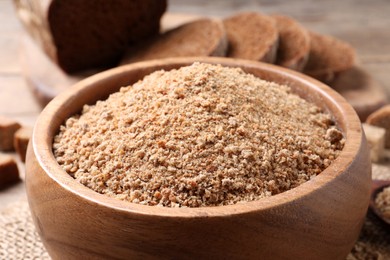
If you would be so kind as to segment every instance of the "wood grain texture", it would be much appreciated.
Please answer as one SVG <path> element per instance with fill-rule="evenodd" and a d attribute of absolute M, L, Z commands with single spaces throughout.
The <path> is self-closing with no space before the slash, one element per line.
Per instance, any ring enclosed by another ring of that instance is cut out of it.
<path fill-rule="evenodd" d="M 245 71 L 268 80 L 290 85 L 294 92 L 331 113 L 347 140 L 344 149 L 334 163 L 315 178 L 289 191 L 261 200 L 228 206 L 195 208 L 168 208 L 148 206 L 130 203 L 98 194 L 78 183 L 59 167 L 52 153 L 52 138 L 64 120 L 81 109 L 84 103 L 93 103 L 125 85 L 133 83 L 144 75 L 161 68 L 170 69 L 190 64 L 195 60 L 182 58 L 129 65 L 99 74 L 79 83 L 72 89 L 64 92 L 46 107 L 38 119 L 28 151 L 26 184 L 27 192 L 34 222 L 45 246 L 54 259 L 94 258 L 99 259 L 105 258 L 130 259 L 138 258 L 161 259 L 286 259 L 344 259 L 357 239 L 368 207 L 371 185 L 371 168 L 367 146 L 358 117 L 350 105 L 338 94 L 326 86 L 306 76 L 270 65 L 260 63 L 219 58 L 200 58 L 199 61 L 242 67 Z"/>

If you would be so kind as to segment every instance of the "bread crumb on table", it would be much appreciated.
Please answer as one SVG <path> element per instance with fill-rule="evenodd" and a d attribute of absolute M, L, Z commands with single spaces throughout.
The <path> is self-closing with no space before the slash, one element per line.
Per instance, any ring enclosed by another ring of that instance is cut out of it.
<path fill-rule="evenodd" d="M 283 192 L 298 186 L 319 174 L 334 161 L 343 147 L 345 140 L 341 132 L 336 128 L 330 115 L 322 112 L 320 108 L 291 93 L 291 88 L 262 80 L 237 68 L 229 68 L 218 65 L 196 63 L 176 70 L 155 72 L 131 86 L 124 87 L 104 101 L 99 101 L 94 105 L 85 105 L 81 113 L 70 118 L 60 128 L 53 141 L 53 151 L 56 159 L 63 169 L 81 183 L 99 193 L 134 203 L 172 207 L 193 207 L 226 205 L 244 201 L 251 201 Z"/>

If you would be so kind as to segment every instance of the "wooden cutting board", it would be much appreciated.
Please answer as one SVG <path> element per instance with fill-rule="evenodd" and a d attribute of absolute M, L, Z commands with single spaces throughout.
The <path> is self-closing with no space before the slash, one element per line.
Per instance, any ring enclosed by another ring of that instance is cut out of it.
<path fill-rule="evenodd" d="M 78 81 L 99 72 L 96 70 L 87 71 L 81 74 L 70 75 L 66 74 L 43 53 L 35 44 L 29 36 L 25 35 L 22 42 L 21 63 L 24 77 L 34 95 L 41 105 L 44 106 L 59 93 L 68 88 Z M 385 89 L 360 66 L 356 66 L 350 70 L 340 74 L 336 80 L 330 85 L 336 90 L 354 107 L 363 122 L 370 113 L 389 102 Z M 162 26 L 163 30 L 175 27 L 183 23 L 200 17 L 196 15 L 172 14 L 166 14 L 162 20 Z"/>

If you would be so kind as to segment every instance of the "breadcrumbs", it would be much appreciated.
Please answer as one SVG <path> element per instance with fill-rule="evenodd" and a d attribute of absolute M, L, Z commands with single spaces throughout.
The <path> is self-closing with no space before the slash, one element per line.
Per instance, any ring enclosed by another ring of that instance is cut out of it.
<path fill-rule="evenodd" d="M 345 142 L 343 135 L 335 126 L 331 117 L 316 106 L 291 93 L 289 87 L 265 81 L 244 72 L 240 69 L 199 63 L 169 71 L 157 71 L 131 86 L 124 87 L 104 101 L 99 101 L 93 106 L 85 105 L 81 113 L 68 119 L 54 138 L 53 149 L 56 159 L 63 169 L 81 183 L 97 192 L 126 201 L 148 205 L 157 205 L 171 207 L 193 207 L 226 205 L 244 201 L 251 201 L 283 192 L 298 186 L 320 173 L 337 157 Z"/>
<path fill-rule="evenodd" d="M 375 203 L 377 210 L 378 208 L 384 218 L 390 221 L 390 186 L 385 188 L 382 191 L 376 195 L 375 199 Z"/>

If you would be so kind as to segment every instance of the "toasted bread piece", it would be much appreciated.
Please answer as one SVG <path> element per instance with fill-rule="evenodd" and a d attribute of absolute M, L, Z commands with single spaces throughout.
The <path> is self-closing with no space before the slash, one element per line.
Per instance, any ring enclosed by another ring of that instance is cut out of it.
<path fill-rule="evenodd" d="M 350 103 L 357 113 L 361 121 L 364 122 L 370 114 L 390 102 L 386 92 L 385 88 L 360 66 L 353 66 L 353 67 L 338 74 L 337 76 L 329 85 L 340 94 Z"/>
<path fill-rule="evenodd" d="M 372 163 L 372 179 L 375 180 L 389 180 L 390 178 L 390 168 L 387 163 L 380 164 L 376 163 Z M 384 160 L 386 160 L 387 161 L 389 157 L 388 156 L 388 150 L 386 151 L 385 149 Z"/>
<path fill-rule="evenodd" d="M 390 148 L 390 105 L 386 105 L 369 115 L 366 121 L 368 124 L 383 128 L 386 130 L 385 142 L 385 146 L 386 148 Z"/>
<path fill-rule="evenodd" d="M 66 72 L 71 73 L 93 68 L 104 68 L 117 65 L 130 44 L 137 43 L 159 32 L 160 19 L 167 7 L 167 0 L 144 0 L 140 1 L 126 0 L 107 1 L 103 0 L 69 0 L 65 1 L 57 0 L 32 0 L 28 1 L 20 0 L 14 0 L 20 18 L 27 30 L 50 58 L 54 61 Z"/>
<path fill-rule="evenodd" d="M 20 158 L 22 162 L 25 162 L 26 154 L 27 149 L 29 141 L 32 135 L 32 131 L 33 131 L 32 127 L 24 126 L 23 127 L 17 130 L 14 136 L 14 147 Z"/>
<path fill-rule="evenodd" d="M 356 57 L 354 48 L 349 44 L 345 42 L 328 35 L 323 35 L 309 31 L 310 39 L 310 52 L 308 61 L 303 71 L 306 74 L 324 82 L 328 83 L 332 81 L 337 74 L 350 68 L 355 64 L 355 59 Z"/>
<path fill-rule="evenodd" d="M 181 25 L 162 34 L 157 37 L 139 45 L 137 48 L 130 48 L 121 63 L 122 64 L 126 64 L 139 61 L 172 57 L 195 56 L 225 56 L 227 48 L 227 40 L 224 27 L 221 21 L 217 19 L 211 19 L 205 18 L 189 22 Z"/>
<path fill-rule="evenodd" d="M 4 116 L 0 116 L 0 150 L 3 151 L 14 151 L 13 141 L 15 132 L 22 126 L 19 123 L 12 119 Z"/>
<path fill-rule="evenodd" d="M 7 154 L 0 154 L 0 190 L 10 185 L 19 181 L 20 179 L 19 172 L 16 161 L 15 160 L 11 155 Z"/>
<path fill-rule="evenodd" d="M 310 48 L 310 37 L 308 32 L 305 28 L 292 18 L 286 16 L 280 15 L 272 15 L 271 17 L 275 20 L 277 27 L 279 35 L 279 44 L 277 52 L 276 64 L 281 66 L 300 71 L 302 71 L 305 66 L 309 56 Z"/>
<path fill-rule="evenodd" d="M 271 17 L 254 12 L 243 12 L 224 19 L 224 23 L 228 38 L 229 47 L 227 56 L 229 57 L 274 63 L 276 59 L 276 53 L 278 45 L 278 32 L 275 21 Z"/>
<path fill-rule="evenodd" d="M 362 126 L 364 130 L 368 145 L 369 144 L 371 161 L 374 162 L 379 162 L 382 158 L 384 154 L 385 144 L 385 136 L 386 130 L 382 128 L 364 123 L 363 122 Z"/>

